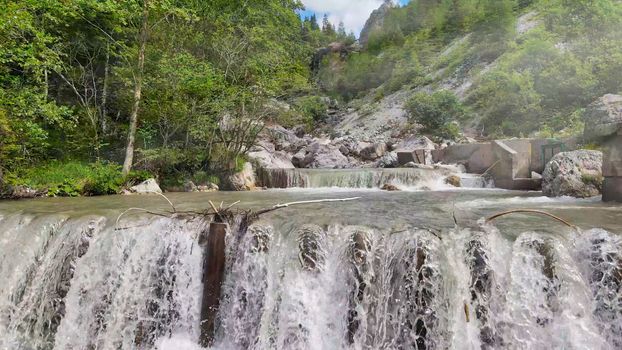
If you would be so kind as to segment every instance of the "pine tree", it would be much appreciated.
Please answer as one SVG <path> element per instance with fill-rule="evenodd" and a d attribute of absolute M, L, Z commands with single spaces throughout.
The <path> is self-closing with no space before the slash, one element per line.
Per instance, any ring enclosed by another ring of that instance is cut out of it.
<path fill-rule="evenodd" d="M 325 35 L 329 36 L 333 36 L 335 34 L 335 30 L 333 26 L 330 22 L 327 14 L 324 14 L 324 16 L 322 22 L 322 31 Z"/>
<path fill-rule="evenodd" d="M 316 30 L 320 30 L 320 28 L 317 20 L 317 16 L 314 14 L 312 14 L 309 20 L 311 25 L 311 29 L 314 31 Z"/>
<path fill-rule="evenodd" d="M 337 33 L 340 39 L 343 39 L 347 37 L 347 33 L 345 27 L 345 25 L 343 21 L 340 21 L 338 26 L 338 30 Z"/>

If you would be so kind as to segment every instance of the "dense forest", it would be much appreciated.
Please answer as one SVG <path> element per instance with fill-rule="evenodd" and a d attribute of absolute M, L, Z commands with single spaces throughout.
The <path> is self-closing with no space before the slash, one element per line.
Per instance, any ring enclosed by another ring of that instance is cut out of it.
<path fill-rule="evenodd" d="M 153 172 L 197 172 L 201 170 L 230 170 L 253 142 L 263 120 L 279 112 L 274 99 L 303 94 L 310 89 L 308 61 L 315 47 L 337 38 L 338 34 L 331 24 L 321 30 L 315 21 L 302 22 L 296 11 L 302 7 L 298 1 L 192 1 L 147 0 L 141 1 L 113 1 L 81 0 L 69 1 L 9 0 L 4 2 L 0 20 L 0 167 L 4 172 L 5 181 L 17 181 L 20 177 L 32 179 L 34 186 L 52 176 L 81 178 L 102 175 L 108 180 L 104 187 L 85 190 L 71 186 L 52 189 L 60 194 L 72 194 L 76 192 L 116 192 L 120 180 L 117 164 L 123 164 L 124 176 L 133 168 Z"/>
<path fill-rule="evenodd" d="M 486 136 L 572 133 L 581 127 L 581 111 L 595 96 L 622 91 L 622 4 L 614 0 L 416 0 L 405 6 L 391 6 L 382 23 L 371 30 L 365 43 L 357 43 L 353 34 L 327 21 L 300 17 L 301 3 L 296 0 L 139 0 L 115 1 L 87 0 L 4 0 L 0 17 L 0 184 L 21 184 L 44 189 L 51 195 L 105 194 L 118 192 L 122 186 L 154 175 L 174 187 L 186 179 L 217 182 L 220 175 L 237 171 L 267 121 L 291 127 L 302 124 L 309 132 L 325 120 L 327 95 L 345 106 L 371 95 L 374 101 L 399 90 L 413 91 L 406 107 L 415 123 L 423 126 L 422 132 L 452 139 L 469 127 Z M 442 78 L 485 69 L 463 97 L 441 87 Z M 312 63 L 318 49 L 335 42 L 349 47 L 347 55 L 336 53 L 324 57 L 317 68 Z M 524 35 L 517 33 L 517 18 L 531 11 L 538 26 Z"/>

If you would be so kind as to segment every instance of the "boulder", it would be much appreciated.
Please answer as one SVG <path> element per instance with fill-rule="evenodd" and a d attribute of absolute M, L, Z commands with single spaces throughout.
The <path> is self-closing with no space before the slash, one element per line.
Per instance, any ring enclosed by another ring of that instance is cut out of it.
<path fill-rule="evenodd" d="M 348 156 L 350 154 L 350 150 L 343 144 L 339 146 L 339 150 L 344 156 Z"/>
<path fill-rule="evenodd" d="M 385 143 L 374 143 L 365 147 L 360 150 L 360 157 L 364 160 L 369 160 L 367 161 L 375 160 L 385 155 L 387 151 L 387 147 Z"/>
<path fill-rule="evenodd" d="M 43 197 L 46 195 L 45 192 L 36 190 L 27 186 L 19 185 L 15 186 L 8 186 L 7 194 L 4 197 L 12 199 L 26 199 L 39 197 Z M 4 196 L 0 196 L 1 199 Z"/>
<path fill-rule="evenodd" d="M 314 142 L 313 144 L 295 154 L 292 159 L 292 163 L 297 167 L 302 168 L 329 168 L 333 169 L 340 168 L 347 168 L 351 167 L 348 158 L 342 154 L 336 146 L 329 144 L 325 144 L 318 142 Z"/>
<path fill-rule="evenodd" d="M 381 168 L 395 168 L 399 166 L 397 154 L 396 152 L 389 152 L 384 155 L 384 156 L 380 158 L 376 164 L 376 167 Z"/>
<path fill-rule="evenodd" d="M 396 186 L 392 184 L 384 184 L 381 188 L 381 190 L 388 191 L 400 191 L 400 189 Z"/>
<path fill-rule="evenodd" d="M 252 165 L 250 162 L 246 162 L 243 167 L 241 171 L 228 177 L 227 180 L 230 188 L 236 191 L 247 191 L 255 189 L 256 185 L 256 180 L 254 170 Z"/>
<path fill-rule="evenodd" d="M 584 138 L 587 140 L 593 140 L 614 134 L 622 128 L 622 96 L 618 95 L 608 94 L 601 97 L 587 108 L 584 114 L 584 120 L 585 124 L 584 133 Z"/>
<path fill-rule="evenodd" d="M 259 150 L 261 151 L 249 152 L 248 155 L 249 159 L 255 162 L 255 164 L 264 169 L 273 169 L 277 168 L 284 169 L 293 169 L 294 165 L 291 160 L 291 156 L 285 152 L 281 151 L 270 152 L 266 150 Z"/>
<path fill-rule="evenodd" d="M 342 154 L 346 156 L 354 156 L 358 157 L 362 148 L 368 145 L 364 143 L 360 143 L 352 139 L 344 139 L 346 140 L 341 140 L 335 143 L 335 146 L 337 146 Z"/>
<path fill-rule="evenodd" d="M 148 179 L 137 185 L 130 187 L 128 191 L 124 192 L 126 194 L 147 194 L 162 193 L 162 191 L 155 179 L 151 178 L 152 179 Z"/>
<path fill-rule="evenodd" d="M 291 161 L 293 165 L 297 168 L 304 168 L 308 165 L 306 162 L 307 152 L 304 150 L 300 150 L 300 151 L 293 155 Z"/>
<path fill-rule="evenodd" d="M 295 134 L 298 138 L 302 138 L 304 137 L 306 133 L 305 126 L 301 125 L 299 125 L 293 128 L 294 135 Z"/>
<path fill-rule="evenodd" d="M 188 180 L 184 183 L 184 192 L 197 192 L 198 190 L 197 186 L 192 181 Z"/>
<path fill-rule="evenodd" d="M 208 183 L 205 185 L 201 185 L 197 186 L 197 191 L 202 192 L 210 192 L 219 191 L 219 186 L 213 183 Z"/>
<path fill-rule="evenodd" d="M 569 196 L 581 198 L 585 198 L 600 195 L 602 187 L 602 165 L 603 155 L 599 151 L 580 150 L 576 151 L 557 153 L 546 166 L 542 176 L 542 189 L 544 194 L 550 197 Z"/>
<path fill-rule="evenodd" d="M 428 138 L 424 136 L 412 136 L 403 140 L 395 145 L 394 148 L 397 151 L 412 151 L 420 149 L 429 150 L 433 150 L 437 148 L 437 144 L 436 144 Z"/>
<path fill-rule="evenodd" d="M 451 175 L 445 178 L 445 183 L 455 187 L 462 187 L 462 182 L 460 177 L 456 175 Z"/>

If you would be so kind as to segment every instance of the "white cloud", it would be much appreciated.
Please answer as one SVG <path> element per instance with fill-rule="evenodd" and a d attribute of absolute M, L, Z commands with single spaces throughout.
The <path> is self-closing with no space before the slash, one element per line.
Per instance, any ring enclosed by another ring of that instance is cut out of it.
<path fill-rule="evenodd" d="M 324 14 L 328 14 L 329 21 L 336 26 L 343 21 L 347 31 L 352 31 L 358 36 L 365 23 L 372 11 L 378 8 L 383 2 L 383 0 L 302 0 L 307 10 L 317 13 L 318 21 L 321 21 Z"/>

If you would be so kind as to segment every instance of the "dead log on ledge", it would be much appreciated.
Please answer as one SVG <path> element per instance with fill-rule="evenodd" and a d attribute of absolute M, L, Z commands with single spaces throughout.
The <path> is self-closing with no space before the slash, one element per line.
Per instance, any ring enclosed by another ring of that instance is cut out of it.
<path fill-rule="evenodd" d="M 226 223 L 216 222 L 212 222 L 209 227 L 209 231 L 205 240 L 204 250 L 203 273 L 202 279 L 204 291 L 203 291 L 201 308 L 200 339 L 201 346 L 208 347 L 212 345 L 214 337 L 217 316 L 219 307 L 222 284 L 224 279 L 225 263 L 225 238 L 228 226 Z"/>

